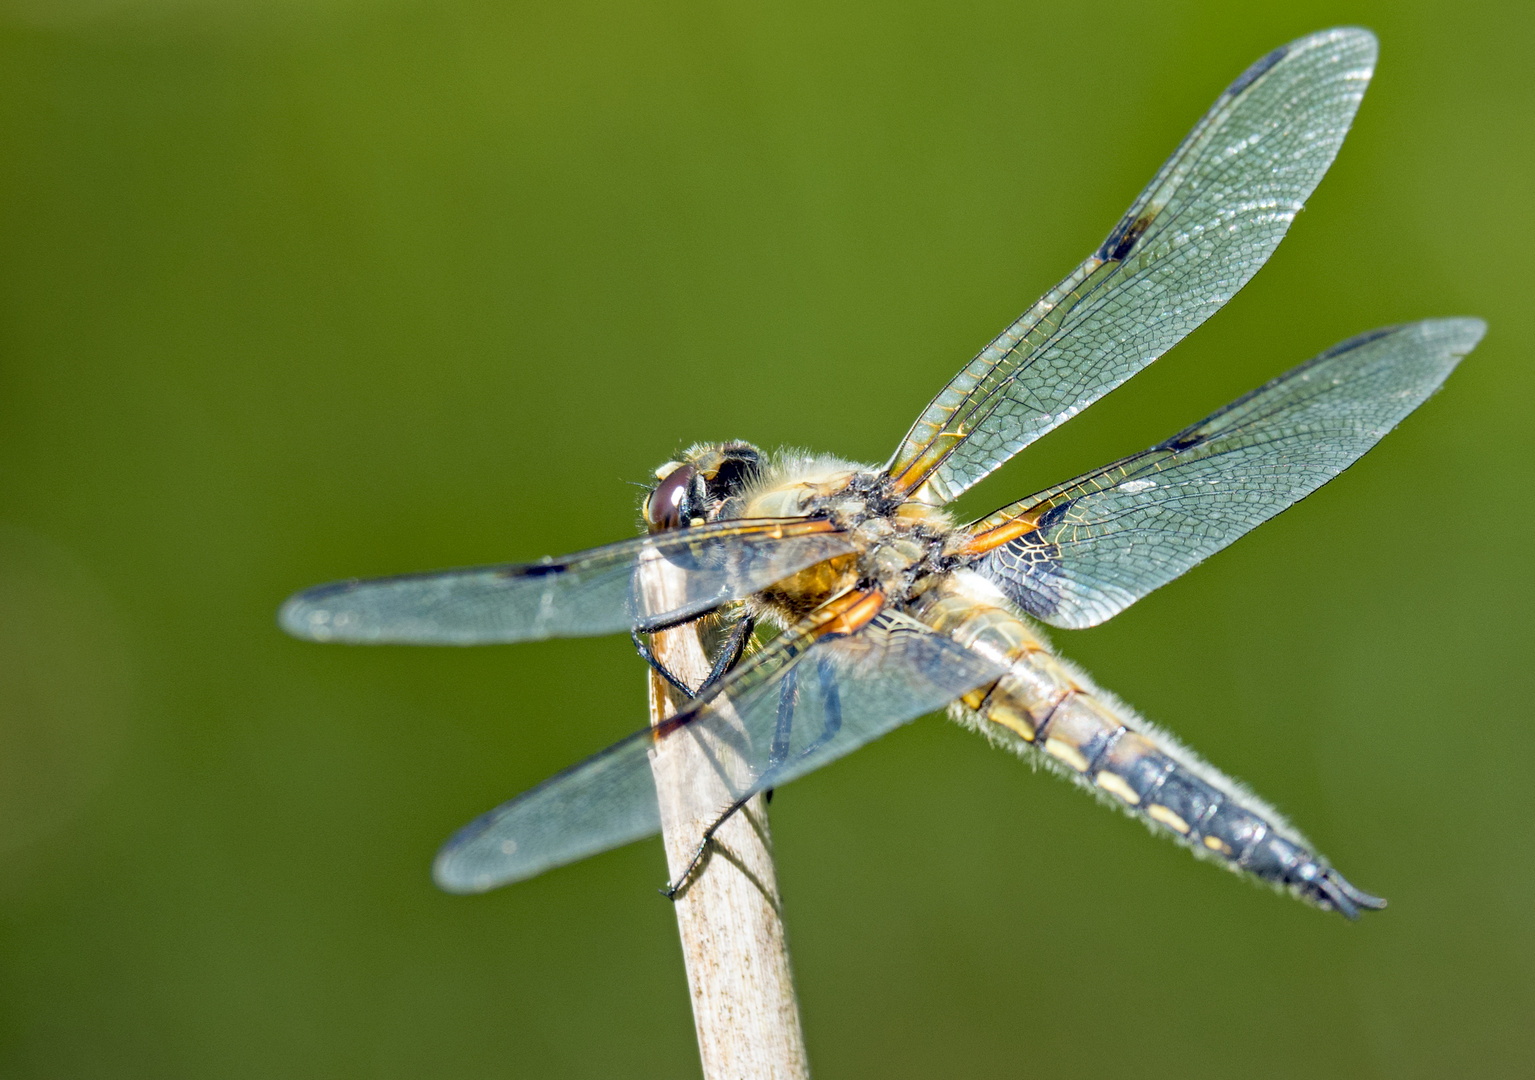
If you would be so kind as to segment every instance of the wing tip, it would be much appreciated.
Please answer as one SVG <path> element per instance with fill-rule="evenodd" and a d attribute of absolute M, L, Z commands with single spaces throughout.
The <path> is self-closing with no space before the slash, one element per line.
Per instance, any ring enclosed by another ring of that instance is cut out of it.
<path fill-rule="evenodd" d="M 1449 350 L 1458 356 L 1463 356 L 1473 350 L 1481 341 L 1487 332 L 1488 325 L 1485 319 L 1473 316 L 1459 316 L 1425 320 L 1420 325 L 1438 330 Z"/>
<path fill-rule="evenodd" d="M 482 814 L 456 830 L 442 845 L 433 860 L 432 879 L 439 889 L 450 894 L 475 895 L 536 876 L 560 863 L 529 859 L 517 840 L 496 831 L 496 826 L 505 820 L 508 807 L 525 799 L 529 793 L 525 792 L 522 796 Z M 539 786 L 544 787 L 556 780 L 558 776 Z"/>
<path fill-rule="evenodd" d="M 1274 50 L 1250 66 L 1232 87 L 1233 91 L 1243 88 L 1283 61 L 1322 49 L 1332 49 L 1332 56 L 1323 59 L 1332 64 L 1346 63 L 1356 65 L 1346 74 L 1366 85 L 1373 76 L 1379 54 L 1379 40 L 1372 30 L 1356 26 L 1343 26 L 1321 30 L 1294 40 Z M 1362 94 L 1364 88 L 1361 84 L 1358 93 Z M 1358 96 L 1353 100 L 1357 108 Z"/>
<path fill-rule="evenodd" d="M 1345 26 L 1314 32 L 1273 49 L 1256 60 L 1229 85 L 1220 101 L 1228 101 L 1240 95 L 1260 79 L 1286 62 L 1319 49 L 1330 48 L 1333 55 L 1322 59 L 1326 64 L 1350 63 L 1360 65 L 1346 73 L 1365 84 L 1372 78 L 1379 54 L 1379 38 L 1371 31 L 1363 27 Z M 1358 98 L 1356 94 L 1353 102 L 1357 108 Z"/>
<path fill-rule="evenodd" d="M 1369 28 L 1358 26 L 1346 25 L 1326 29 L 1303 36 L 1284 47 L 1287 52 L 1299 52 L 1322 46 L 1347 44 L 1351 47 L 1360 49 L 1367 54 L 1372 67 L 1378 56 L 1379 48 L 1379 37 Z"/>
<path fill-rule="evenodd" d="M 287 634 L 298 639 L 322 642 L 332 640 L 334 636 L 330 628 L 329 613 L 315 603 L 315 590 L 306 590 L 289 597 L 280 607 L 277 614 L 278 625 Z"/>
<path fill-rule="evenodd" d="M 477 874 L 467 873 L 457 857 L 460 852 L 451 841 L 437 854 L 432 867 L 432 879 L 438 888 L 447 893 L 457 895 L 474 895 L 486 892 L 513 879 L 497 879 L 493 875 L 482 873 Z"/>
<path fill-rule="evenodd" d="M 1480 343 L 1489 327 L 1483 318 L 1471 316 L 1457 316 L 1426 319 L 1377 328 L 1355 335 L 1328 348 L 1315 359 L 1319 361 L 1339 356 L 1387 338 L 1415 337 L 1436 351 L 1458 360 L 1470 352 Z"/>
<path fill-rule="evenodd" d="M 291 596 L 280 606 L 277 616 L 278 625 L 287 634 L 301 640 L 323 643 L 339 642 L 369 644 L 378 643 L 383 640 L 375 628 L 370 628 L 355 612 L 328 602 L 331 598 L 348 593 L 358 584 L 356 578 L 305 589 Z"/>
<path fill-rule="evenodd" d="M 1476 348 L 1485 335 L 1488 327 L 1484 319 L 1471 316 L 1460 316 L 1425 319 L 1377 331 L 1377 335 L 1411 335 L 1417 338 L 1420 345 L 1443 363 L 1445 377 L 1468 354 Z"/>

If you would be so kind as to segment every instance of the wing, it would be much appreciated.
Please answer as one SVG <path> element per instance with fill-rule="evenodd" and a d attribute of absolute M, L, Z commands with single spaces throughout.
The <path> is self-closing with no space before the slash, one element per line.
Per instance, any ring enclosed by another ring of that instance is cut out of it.
<path fill-rule="evenodd" d="M 1435 391 L 1486 330 L 1481 319 L 1430 320 L 1374 331 L 1344 342 L 1261 387 L 1159 445 L 1003 509 L 971 526 L 974 549 L 987 551 L 974 565 L 1029 613 L 1057 627 L 1078 628 L 1101 623 L 1328 482 L 1354 462 Z"/>
<path fill-rule="evenodd" d="M 563 558 L 529 564 L 482 567 L 322 585 L 297 594 L 284 603 L 278 618 L 283 629 L 295 636 L 319 641 L 465 645 L 605 634 L 673 623 L 749 595 L 811 565 L 855 550 L 850 540 L 826 520 L 758 519 L 726 521 L 632 539 Z M 680 582 L 664 604 L 647 601 L 638 586 L 638 569 L 654 558 L 667 561 Z"/>
<path fill-rule="evenodd" d="M 433 873 L 440 887 L 453 892 L 484 891 L 655 833 L 660 823 L 649 755 L 657 739 L 697 738 L 712 751 L 714 766 L 737 798 L 789 782 L 998 677 L 1005 669 L 906 617 L 887 610 L 848 636 L 821 636 L 814 617 L 777 638 L 734 673 L 712 694 L 658 727 L 640 731 L 470 823 L 449 840 L 437 857 Z"/>
<path fill-rule="evenodd" d="M 1268 259 L 1336 155 L 1372 74 L 1378 46 L 1372 34 L 1361 29 L 1335 29 L 1300 39 L 1258 60 L 1225 91 L 1148 185 L 1096 252 L 993 341 L 932 400 L 886 467 L 901 488 L 923 502 L 941 504 L 956 497 L 1028 444 L 1096 401 L 1168 350 L 1229 300 Z"/>

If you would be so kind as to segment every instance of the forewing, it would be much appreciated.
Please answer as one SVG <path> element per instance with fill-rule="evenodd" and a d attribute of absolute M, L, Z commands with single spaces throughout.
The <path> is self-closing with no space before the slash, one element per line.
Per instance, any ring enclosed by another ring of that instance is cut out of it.
<path fill-rule="evenodd" d="M 1263 386 L 1157 446 L 1008 507 L 971 526 L 980 546 L 1013 532 L 1019 535 L 990 549 L 974 566 L 1031 614 L 1058 627 L 1077 628 L 1099 624 L 1315 490 L 1348 467 L 1431 394 L 1481 338 L 1486 325 L 1478 319 L 1444 319 L 1379 330 L 1348 340 Z"/>
<path fill-rule="evenodd" d="M 1377 48 L 1373 35 L 1361 29 L 1335 29 L 1300 39 L 1258 60 L 1225 91 L 1148 185 L 1096 252 L 993 341 L 930 403 L 886 468 L 920 501 L 941 504 L 956 497 L 1028 444 L 1085 408 L 1160 356 L 1227 302 L 1267 260 L 1336 155 L 1372 74 Z"/>
<path fill-rule="evenodd" d="M 280 610 L 279 621 L 288 634 L 317 641 L 465 645 L 598 635 L 676 622 L 749 595 L 811 565 L 855 550 L 849 539 L 824 520 L 758 519 L 720 522 L 628 540 L 567 557 L 530 564 L 481 567 L 321 585 L 295 595 Z M 639 572 L 649 560 L 665 560 L 676 572 L 677 590 L 660 606 L 639 585 Z"/>
<path fill-rule="evenodd" d="M 715 693 L 655 729 L 644 729 L 472 822 L 449 840 L 437 857 L 433 874 L 442 889 L 478 893 L 655 833 L 660 823 L 649 755 L 657 739 L 699 739 L 731 795 L 743 798 L 770 786 L 781 786 L 1000 676 L 1004 669 L 904 616 L 885 611 L 851 636 L 818 638 L 804 626 L 781 635 L 728 678 Z M 723 805 L 697 808 L 704 817 L 724 809 Z"/>

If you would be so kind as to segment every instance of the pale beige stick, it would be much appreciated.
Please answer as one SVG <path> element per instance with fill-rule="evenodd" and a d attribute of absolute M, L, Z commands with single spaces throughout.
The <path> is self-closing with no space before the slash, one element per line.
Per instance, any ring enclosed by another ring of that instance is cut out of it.
<path fill-rule="evenodd" d="M 795 997 L 763 799 L 759 795 L 720 829 L 700 868 L 676 899 L 675 904 L 705 1080 L 804 1080 L 809 1074 L 797 1002 Z M 727 747 L 707 745 L 692 733 L 679 732 L 652 751 L 652 767 L 659 798 L 664 843 L 672 881 L 687 867 L 705 829 L 732 797 L 709 756 L 729 751 Z M 698 686 L 708 674 L 710 665 L 693 624 L 656 634 L 652 648 L 657 659 L 689 686 Z M 650 717 L 653 725 L 675 714 L 681 695 L 653 671 L 649 680 Z M 646 566 L 646 587 L 652 594 L 652 610 L 667 610 L 669 564 L 657 559 Z"/>

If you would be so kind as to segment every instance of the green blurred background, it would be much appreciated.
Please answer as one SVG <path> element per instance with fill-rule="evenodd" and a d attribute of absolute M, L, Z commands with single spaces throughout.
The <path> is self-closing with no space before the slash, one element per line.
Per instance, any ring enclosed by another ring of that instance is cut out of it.
<path fill-rule="evenodd" d="M 1530 539 L 1535 513 L 1531 274 L 1535 16 L 1527 4 L 1410 3 L 1136 4 L 509 3 L 502 0 L 7 0 L 0 12 L 0 1073 L 8 1077 L 671 1077 L 697 1074 L 696 1050 L 659 842 L 642 843 L 480 898 L 440 895 L 427 877 L 435 846 L 463 821 L 643 723 L 643 667 L 621 638 L 463 651 L 330 648 L 283 639 L 273 612 L 294 588 L 340 577 L 531 557 L 617 540 L 635 529 L 637 482 L 689 441 L 732 437 L 883 460 L 925 400 L 983 343 L 1093 247 L 1219 89 L 1266 49 L 1327 24 L 1364 23 L 1383 40 L 1379 72 L 1341 156 L 1268 270 L 1187 344 L 964 500 L 976 513 L 1160 438 L 1337 340 L 1376 325 L 1447 313 L 1487 317 L 1489 337 L 1432 402 L 1338 483 L 1102 628 L 1055 637 L 1100 680 L 1291 813 L 1353 880 L 1393 903 L 1357 925 L 1242 884 L 940 720 L 927 719 L 782 792 L 772 807 L 781 877 L 812 1064 L 821 1077 L 1504 1077 L 1535 1071 L 1535 824 Z"/>

